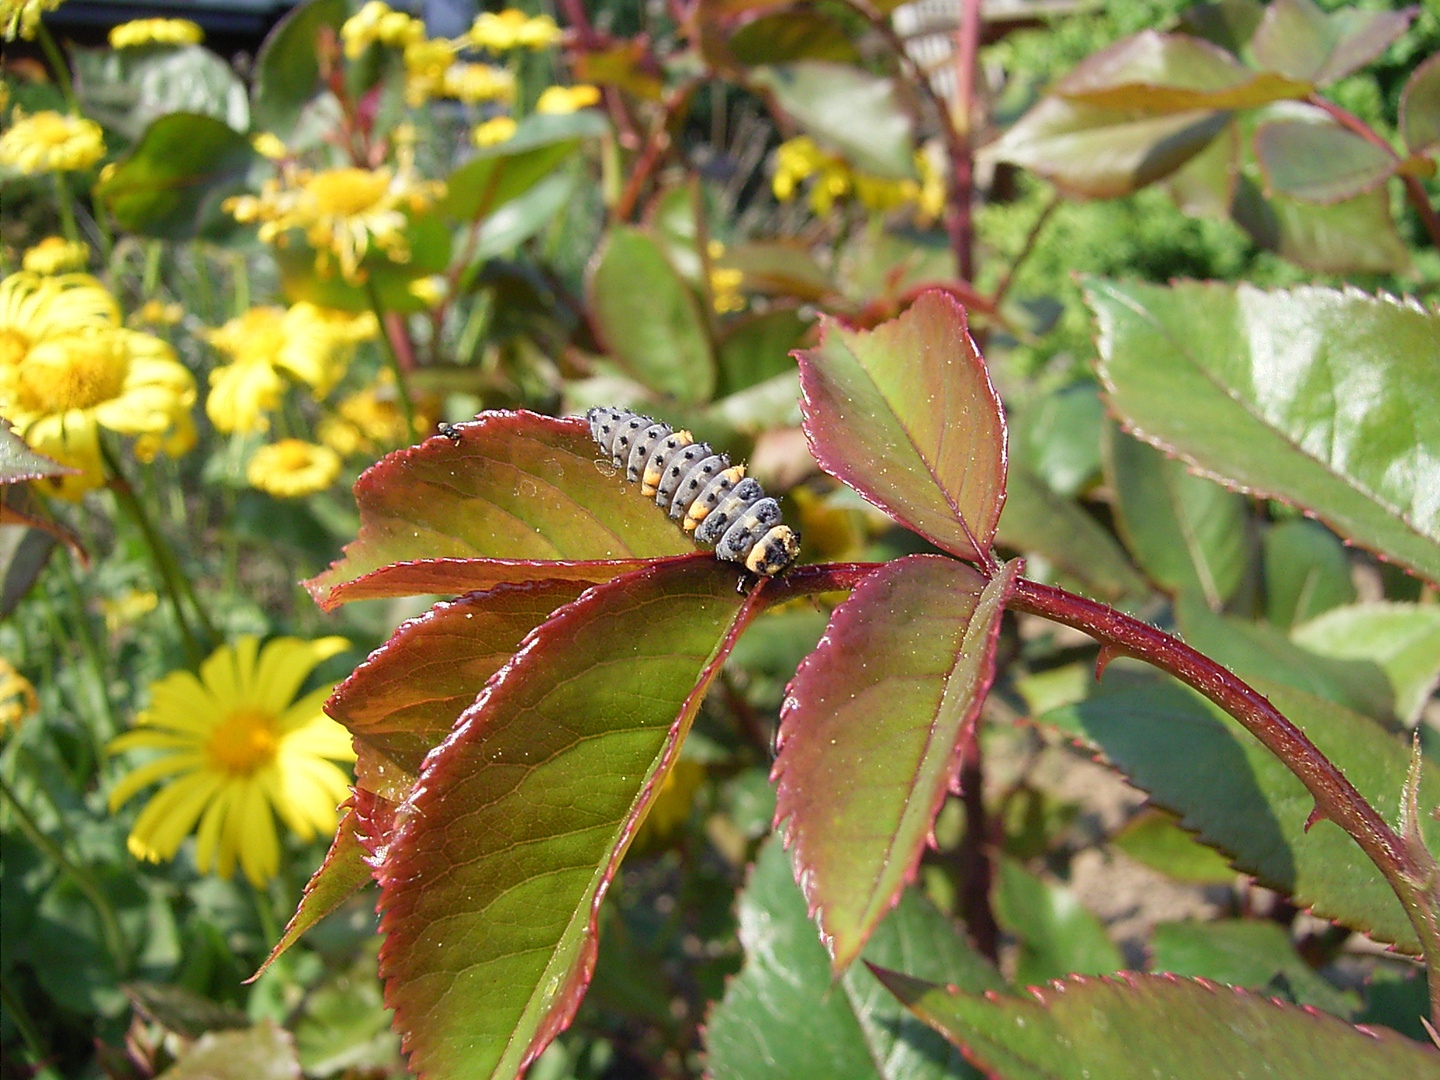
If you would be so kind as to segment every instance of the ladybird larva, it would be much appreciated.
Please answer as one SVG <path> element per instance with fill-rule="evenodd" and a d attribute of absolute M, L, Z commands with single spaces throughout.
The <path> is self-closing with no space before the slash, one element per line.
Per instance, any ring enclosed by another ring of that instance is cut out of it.
<path fill-rule="evenodd" d="M 585 413 L 592 436 L 616 468 L 624 468 L 627 480 L 640 483 L 642 495 L 651 497 L 700 542 L 714 546 L 718 558 L 739 563 L 754 574 L 768 577 L 780 573 L 793 563 L 799 551 L 799 536 L 781 521 L 780 507 L 753 478 L 746 477 L 744 465 L 731 465 L 727 455 L 716 453 L 706 442 L 696 442 L 688 431 L 676 431 L 668 424 L 617 407 L 596 407 Z"/>

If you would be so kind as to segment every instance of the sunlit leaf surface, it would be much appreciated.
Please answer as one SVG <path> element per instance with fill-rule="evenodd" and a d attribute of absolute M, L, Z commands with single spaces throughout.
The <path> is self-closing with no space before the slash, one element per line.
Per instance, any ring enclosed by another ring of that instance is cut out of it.
<path fill-rule="evenodd" d="M 594 588 L 541 627 L 425 762 L 416 788 L 399 810 L 377 876 L 382 885 L 381 972 L 412 1069 L 427 1078 L 512 1077 L 570 1022 L 594 967 L 596 907 L 653 797 L 746 610 L 747 598 L 736 590 L 739 572 L 710 558 L 657 566 Z"/>
<path fill-rule="evenodd" d="M 1304 828 L 1315 803 L 1300 781 L 1261 744 L 1215 706 L 1178 684 L 1146 678 L 1137 683 L 1112 669 L 1097 696 L 1045 714 L 1040 720 L 1086 740 L 1157 804 L 1178 813 L 1182 825 L 1205 842 L 1231 855 L 1233 865 L 1317 914 L 1413 953 L 1419 950 L 1417 937 L 1399 902 L 1375 866 L 1348 835 L 1328 820 Z M 1398 738 L 1388 738 L 1374 721 L 1302 691 L 1251 676 L 1249 681 L 1309 737 L 1388 821 L 1395 821 L 1409 760 L 1408 749 Z M 1440 773 L 1427 764 L 1421 782 L 1421 804 L 1434 806 L 1440 787 Z M 1421 828 L 1432 850 L 1440 843 L 1440 823 L 1422 814 Z"/>
<path fill-rule="evenodd" d="M 877 970 L 876 975 L 913 1011 L 965 1049 L 971 1057 L 1007 1080 L 1148 1080 L 1210 1076 L 1326 1077 L 1336 1080 L 1375 1080 L 1380 1077 L 1432 1077 L 1440 1068 L 1440 1053 L 1386 1030 L 1359 1030 L 1334 1017 L 1214 984 L 1164 975 L 1127 975 L 1115 978 L 1075 978 L 1017 997 L 954 992 L 903 975 Z"/>
<path fill-rule="evenodd" d="M 1410 300 L 1313 287 L 1267 293 L 1247 286 L 1188 283 L 1167 287 L 1088 280 L 1087 297 L 1099 323 L 1100 372 L 1112 406 L 1135 434 L 1241 489 L 1290 501 L 1316 514 L 1344 536 L 1434 581 L 1440 581 L 1440 410 L 1439 315 Z"/>
<path fill-rule="evenodd" d="M 536 566 L 529 562 L 619 560 L 681 554 L 697 550 L 669 518 L 603 459 L 582 418 L 554 419 L 532 413 L 485 413 L 473 424 L 458 425 L 452 438 L 437 436 L 386 457 L 361 476 L 354 488 L 361 515 L 359 538 L 346 547 L 344 558 L 306 585 L 323 607 L 362 597 L 437 592 L 456 593 L 500 583 L 566 577 L 592 581 L 607 580 L 626 567 L 572 568 Z M 433 588 L 446 581 L 444 560 L 506 560 L 502 562 L 459 567 L 450 588 Z M 393 563 L 418 563 L 421 567 L 396 567 L 394 582 L 366 577 Z"/>
<path fill-rule="evenodd" d="M 793 847 L 802 888 L 819 921 L 837 971 L 848 965 L 914 873 L 940 806 L 956 782 L 962 745 L 972 728 L 993 674 L 993 643 L 1019 564 L 1009 564 L 990 582 L 961 562 L 934 556 L 915 556 L 890 562 L 867 577 L 835 611 L 820 645 L 802 664 L 787 691 L 774 772 L 778 788 L 777 822 L 784 822 L 786 841 Z"/>
<path fill-rule="evenodd" d="M 905 314 L 870 331 L 852 331 L 827 320 L 822 344 L 799 354 L 806 434 L 820 466 L 933 543 L 966 558 L 986 560 L 1004 498 L 1006 464 L 1005 423 L 1000 403 L 967 327 L 964 309 L 944 292 L 925 292 Z"/>

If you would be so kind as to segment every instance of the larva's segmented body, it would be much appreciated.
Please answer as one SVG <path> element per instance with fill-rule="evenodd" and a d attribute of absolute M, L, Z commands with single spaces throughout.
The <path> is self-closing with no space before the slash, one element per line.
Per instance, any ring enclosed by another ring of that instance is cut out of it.
<path fill-rule="evenodd" d="M 624 468 L 628 481 L 641 483 L 641 494 L 651 497 L 701 543 L 714 545 L 717 557 L 742 564 L 754 574 L 773 577 L 791 564 L 799 552 L 799 535 L 782 523 L 779 505 L 754 479 L 746 477 L 744 465 L 731 465 L 726 455 L 717 453 L 707 444 L 652 418 L 614 407 L 595 407 L 585 414 L 593 437 L 617 468 Z"/>

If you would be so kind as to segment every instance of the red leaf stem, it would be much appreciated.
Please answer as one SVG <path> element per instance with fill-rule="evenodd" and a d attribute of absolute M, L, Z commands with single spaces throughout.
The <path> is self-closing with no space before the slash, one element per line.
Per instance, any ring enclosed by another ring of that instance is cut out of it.
<path fill-rule="evenodd" d="M 1386 821 L 1324 754 L 1262 695 L 1219 664 L 1162 631 L 1111 608 L 1058 588 L 1019 579 L 1008 606 L 1085 631 L 1110 650 L 1138 658 L 1180 679 L 1229 713 L 1291 770 L 1315 799 L 1316 809 L 1354 839 L 1391 885 L 1418 934 L 1426 957 L 1434 1011 L 1440 1008 L 1440 904 L 1433 862 L 1422 867 Z"/>
<path fill-rule="evenodd" d="M 1328 114 L 1340 125 L 1383 151 L 1394 159 L 1399 160 L 1399 156 L 1391 145 L 1368 125 L 1351 113 L 1317 94 L 1311 94 L 1307 102 L 1321 109 Z M 1440 249 L 1440 212 L 1436 209 L 1424 187 L 1417 177 L 1402 173 L 1400 178 L 1405 189 L 1407 198 L 1421 219 L 1434 246 Z"/>

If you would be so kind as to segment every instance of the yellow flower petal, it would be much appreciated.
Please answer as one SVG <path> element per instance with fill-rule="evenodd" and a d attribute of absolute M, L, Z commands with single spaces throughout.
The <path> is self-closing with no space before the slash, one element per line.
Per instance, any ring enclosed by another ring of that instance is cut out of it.
<path fill-rule="evenodd" d="M 319 664 L 349 647 L 349 641 L 343 637 L 333 636 L 307 642 L 293 637 L 276 638 L 268 643 L 260 655 L 255 676 L 258 694 L 264 694 L 263 703 L 277 713 L 283 712 L 307 677 Z"/>
<path fill-rule="evenodd" d="M 146 763 L 121 779 L 110 792 L 107 805 L 112 813 L 139 791 L 158 780 L 175 773 L 192 769 L 204 760 L 198 753 L 174 753 Z"/>
<path fill-rule="evenodd" d="M 233 874 L 234 862 L 234 848 L 226 844 L 227 825 L 239 792 L 239 784 L 234 781 L 223 781 L 206 808 L 196 831 L 196 844 L 195 859 L 197 868 L 201 873 L 208 872 L 213 866 L 220 877 L 228 878 Z"/>
<path fill-rule="evenodd" d="M 278 871 L 281 854 L 276 815 L 293 834 L 305 840 L 337 824 L 336 805 L 347 796 L 347 774 L 328 759 L 353 757 L 345 731 L 319 710 L 329 688 L 318 688 L 294 703 L 290 700 L 320 662 L 349 646 L 343 638 L 333 637 L 310 641 L 279 637 L 261 649 L 257 638 L 247 635 L 216 651 L 202 663 L 200 678 L 177 671 L 151 685 L 151 702 L 132 730 L 113 739 L 110 750 L 159 749 L 165 753 L 139 766 L 117 781 L 109 797 L 116 809 L 153 781 L 164 783 L 139 814 L 129 840 L 129 849 L 141 858 L 172 858 L 186 835 L 196 832 L 196 865 L 201 871 L 230 876 L 238 863 L 251 883 L 259 885 Z"/>
<path fill-rule="evenodd" d="M 279 845 L 271 806 L 258 779 L 253 778 L 245 785 L 236 814 L 232 814 L 227 837 L 238 849 L 241 866 L 249 880 L 256 885 L 262 885 L 279 871 Z"/>
<path fill-rule="evenodd" d="M 173 858 L 181 843 L 224 781 L 220 777 L 204 772 L 195 772 L 179 778 L 160 790 L 142 810 L 133 827 L 129 839 L 129 849 L 144 851 L 143 857 L 154 860 Z"/>

